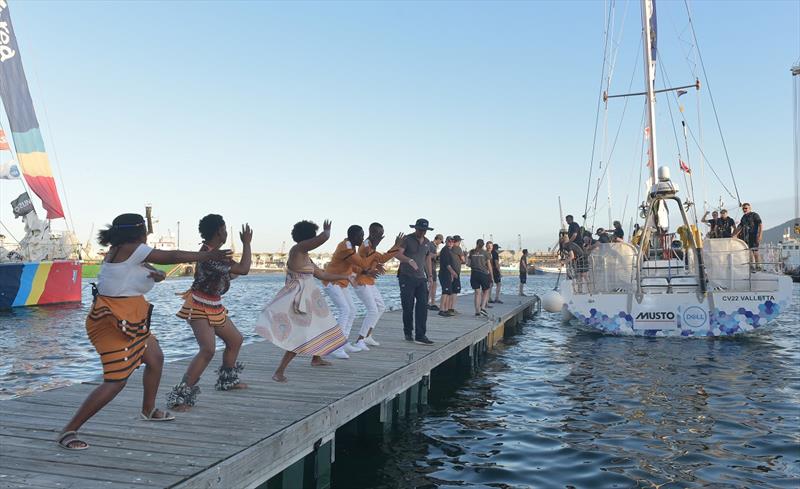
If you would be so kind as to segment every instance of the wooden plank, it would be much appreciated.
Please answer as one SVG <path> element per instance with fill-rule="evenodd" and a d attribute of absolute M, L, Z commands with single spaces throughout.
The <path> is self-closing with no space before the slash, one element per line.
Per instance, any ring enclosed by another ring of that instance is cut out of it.
<path fill-rule="evenodd" d="M 385 313 L 375 331 L 382 344 L 373 351 L 352 354 L 350 361 L 338 361 L 330 368 L 311 367 L 306 359 L 298 359 L 288 368 L 289 384 L 273 383 L 270 378 L 283 352 L 266 341 L 245 345 L 240 356 L 247 366 L 241 377 L 251 388 L 242 391 L 220 392 L 213 390 L 217 357 L 201 380 L 201 401 L 190 413 L 181 413 L 174 423 L 148 423 L 136 421 L 142 393 L 140 368 L 117 398 L 80 430 L 92 447 L 88 451 L 70 452 L 59 449 L 53 441 L 59 430 L 99 380 L 43 392 L 9 401 L 1 401 L 5 416 L 0 419 L 0 487 L 180 487 L 184 488 L 255 487 L 291 466 L 318 467 L 318 455 L 328 456 L 336 431 L 375 406 L 383 406 L 383 420 L 388 425 L 394 398 L 404 403 L 397 413 L 403 416 L 410 388 L 415 388 L 432 369 L 476 343 L 494 345 L 503 337 L 504 321 L 526 314 L 533 298 L 506 297 L 492 309 L 490 319 L 477 318 L 465 312 L 472 310 L 472 296 L 461 296 L 457 306 L 464 314 L 451 318 L 429 316 L 428 335 L 436 344 L 431 347 L 403 341 L 401 311 Z M 166 364 L 159 398 L 182 377 L 190 358 Z M 324 488 L 329 482 L 329 468 L 323 465 L 314 472 L 322 478 L 315 482 Z"/>

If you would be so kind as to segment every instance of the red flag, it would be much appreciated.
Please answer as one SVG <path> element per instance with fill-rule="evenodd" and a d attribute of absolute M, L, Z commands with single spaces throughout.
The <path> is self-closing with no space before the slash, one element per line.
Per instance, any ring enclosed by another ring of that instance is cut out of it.
<path fill-rule="evenodd" d="M 691 174 L 691 170 L 687 164 L 684 161 L 680 160 L 679 159 L 680 169 L 688 174 Z"/>
<path fill-rule="evenodd" d="M 10 150 L 10 147 L 6 138 L 6 136 L 3 130 L 1 128 L 0 130 L 0 150 Z"/>

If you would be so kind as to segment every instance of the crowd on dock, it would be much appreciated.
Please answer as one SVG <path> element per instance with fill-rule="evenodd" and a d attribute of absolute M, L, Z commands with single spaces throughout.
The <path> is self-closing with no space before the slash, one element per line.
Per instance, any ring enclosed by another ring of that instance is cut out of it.
<path fill-rule="evenodd" d="M 310 356 L 312 366 L 332 366 L 331 359 L 348 359 L 351 355 L 381 346 L 373 333 L 386 308 L 375 279 L 385 272 L 384 264 L 394 258 L 400 262 L 398 273 L 405 340 L 426 346 L 435 343 L 427 337 L 427 320 L 430 310 L 445 318 L 456 316 L 455 299 L 460 292 L 462 265 L 469 265 L 475 317 L 485 317 L 492 303 L 502 303 L 499 245 L 479 239 L 468 253 L 463 252 L 461 236 L 436 235 L 432 242 L 425 235 L 433 229 L 426 219 L 417 219 L 410 234 L 398 234 L 386 252 L 377 251 L 384 238 L 384 227 L 376 221 L 368 226 L 367 235 L 360 225 L 351 225 L 325 268 L 317 267 L 308 254 L 323 245 L 331 237 L 331 221 L 324 221 L 321 233 L 317 224 L 306 220 L 296 223 L 290 233 L 295 244 L 288 253 L 285 286 L 262 308 L 254 331 L 285 351 L 272 379 L 277 382 L 287 382 L 286 369 L 297 354 Z M 199 346 L 181 381 L 167 393 L 167 408 L 177 412 L 189 411 L 200 395 L 199 380 L 214 357 L 217 336 L 225 343 L 221 365 L 217 371 L 216 389 L 224 391 L 248 387 L 239 379 L 244 366 L 237 360 L 244 339 L 223 305 L 223 295 L 229 290 L 232 278 L 250 273 L 252 229 L 244 224 L 239 235 L 243 247 L 240 261 L 235 261 L 230 250 L 221 249 L 228 239 L 227 227 L 221 215 L 209 214 L 200 220 L 199 231 L 204 243 L 198 252 L 157 250 L 147 245 L 145 218 L 137 214 L 122 214 L 98 234 L 101 245 L 110 247 L 99 272 L 92 306 L 86 322 L 88 337 L 99 354 L 103 367 L 104 382 L 91 392 L 58 437 L 58 446 L 71 450 L 84 450 L 90 446 L 77 435 L 80 427 L 120 393 L 132 373 L 144 363 L 141 420 L 157 422 L 172 421 L 176 417 L 168 411 L 156 408 L 156 397 L 161 378 L 164 356 L 149 324 L 153 308 L 143 296 L 167 276 L 151 265 L 196 262 L 193 284 L 182 296 L 183 304 L 175 315 L 189 323 Z M 355 295 L 367 311 L 354 341 L 349 338 L 356 318 Z M 527 277 L 527 249 L 520 259 L 520 296 Z M 440 302 L 436 304 L 437 283 L 441 287 Z M 325 295 L 334 306 L 331 312 Z"/>

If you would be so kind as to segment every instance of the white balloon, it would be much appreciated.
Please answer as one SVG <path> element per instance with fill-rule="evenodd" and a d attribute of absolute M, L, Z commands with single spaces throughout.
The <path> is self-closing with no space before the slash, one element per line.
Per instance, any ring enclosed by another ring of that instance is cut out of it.
<path fill-rule="evenodd" d="M 561 311 L 563 306 L 564 302 L 563 298 L 559 292 L 553 290 L 546 293 L 541 297 L 541 301 L 543 308 L 548 312 L 555 313 Z"/>

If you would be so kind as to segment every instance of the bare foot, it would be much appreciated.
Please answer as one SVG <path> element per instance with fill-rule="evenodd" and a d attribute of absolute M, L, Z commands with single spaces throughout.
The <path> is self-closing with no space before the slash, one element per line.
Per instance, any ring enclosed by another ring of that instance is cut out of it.
<path fill-rule="evenodd" d="M 311 361 L 311 365 L 314 366 L 330 366 L 333 364 L 332 363 L 321 358 L 317 359 L 318 358 L 313 358 Z"/>
<path fill-rule="evenodd" d="M 280 383 L 284 383 L 288 382 L 288 380 L 285 375 L 277 373 L 275 373 L 272 377 L 273 380 Z"/>
<path fill-rule="evenodd" d="M 248 387 L 249 386 L 245 383 L 241 383 L 241 382 L 230 388 L 229 390 L 242 389 L 247 389 Z"/>
<path fill-rule="evenodd" d="M 176 412 L 187 412 L 191 410 L 192 408 L 193 407 L 185 404 L 180 404 L 172 407 L 171 409 Z"/>

